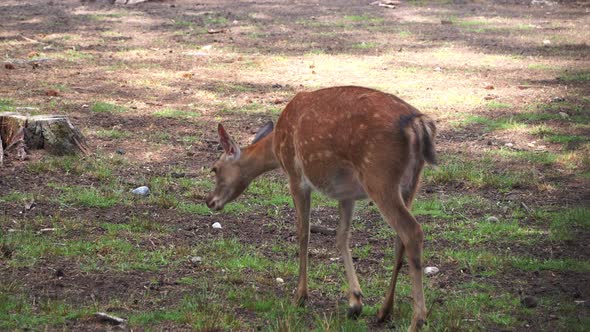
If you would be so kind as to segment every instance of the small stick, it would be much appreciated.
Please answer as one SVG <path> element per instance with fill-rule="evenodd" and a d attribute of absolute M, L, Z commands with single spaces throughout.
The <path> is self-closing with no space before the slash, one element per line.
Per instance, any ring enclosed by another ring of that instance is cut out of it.
<path fill-rule="evenodd" d="M 323 227 L 316 225 L 311 225 L 310 228 L 310 232 L 313 233 L 318 233 L 326 235 L 336 235 L 336 230 L 334 229 Z"/>
<path fill-rule="evenodd" d="M 120 325 L 125 323 L 126 321 L 125 319 L 121 318 L 111 315 L 102 312 L 98 312 L 94 315 L 98 318 L 102 321 L 103 321 L 114 324 L 115 325 Z"/>

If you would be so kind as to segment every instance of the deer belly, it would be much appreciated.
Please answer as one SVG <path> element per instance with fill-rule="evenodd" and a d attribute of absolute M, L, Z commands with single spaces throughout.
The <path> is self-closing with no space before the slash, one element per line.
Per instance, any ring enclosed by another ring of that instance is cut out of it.
<path fill-rule="evenodd" d="M 305 176 L 305 182 L 315 189 L 329 197 L 338 200 L 358 200 L 367 198 L 367 195 L 363 187 L 351 170 L 345 169 L 340 169 L 327 176 L 314 176 L 310 174 L 310 176 Z"/>

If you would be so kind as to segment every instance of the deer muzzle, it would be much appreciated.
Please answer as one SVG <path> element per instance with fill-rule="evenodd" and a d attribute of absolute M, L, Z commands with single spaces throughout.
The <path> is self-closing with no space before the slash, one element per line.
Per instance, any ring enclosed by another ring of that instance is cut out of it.
<path fill-rule="evenodd" d="M 222 209 L 224 205 L 219 198 L 214 195 L 210 195 L 206 200 L 206 206 L 213 210 L 218 211 Z"/>

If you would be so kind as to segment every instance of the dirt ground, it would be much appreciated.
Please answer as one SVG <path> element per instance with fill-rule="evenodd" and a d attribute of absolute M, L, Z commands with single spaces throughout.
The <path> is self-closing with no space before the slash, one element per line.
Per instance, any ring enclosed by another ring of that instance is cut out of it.
<path fill-rule="evenodd" d="M 443 160 L 482 160 L 488 151 L 503 151 L 507 146 L 517 151 L 546 151 L 573 160 L 574 168 L 556 164 L 535 164 L 517 159 L 492 159 L 496 174 L 518 171 L 540 179 L 504 190 L 467 181 L 426 181 L 417 200 L 475 194 L 497 206 L 465 206 L 458 214 L 471 219 L 510 215 L 501 207 L 514 206 L 526 210 L 558 211 L 570 207 L 589 206 L 588 153 L 590 90 L 590 3 L 583 1 L 549 1 L 534 5 L 529 1 L 400 1 L 393 10 L 357 0 L 313 1 L 252 1 L 200 0 L 153 1 L 135 5 L 111 5 L 108 1 L 6 0 L 0 4 L 0 99 L 10 100 L 10 109 L 66 115 L 83 131 L 100 160 L 114 163 L 122 157 L 127 161 L 111 168 L 120 188 L 134 188 L 156 177 L 177 176 L 199 182 L 219 155 L 215 125 L 221 120 L 242 145 L 246 145 L 260 125 L 276 117 L 296 92 L 336 85 L 364 85 L 391 92 L 437 118 L 439 130 L 437 149 Z M 0 170 L 0 197 L 16 191 L 35 195 L 35 208 L 24 208 L 21 201 L 0 200 L 1 236 L 7 238 L 10 231 L 31 223 L 35 231 L 52 226 L 52 220 L 75 219 L 78 224 L 68 229 L 67 240 L 91 240 L 109 232 L 100 223 L 126 224 L 139 215 L 176 231 L 148 237 L 120 236 L 142 250 L 165 247 L 191 248 L 220 235 L 210 224 L 222 220 L 224 239 L 235 238 L 258 249 L 261 255 L 273 261 L 295 260 L 295 252 L 278 252 L 267 245 L 277 240 L 295 246 L 294 209 L 284 204 L 272 213 L 258 207 L 232 214 L 186 214 L 163 199 L 156 202 L 131 198 L 132 203 L 100 208 L 66 203 L 53 199 L 64 194 L 64 187 L 98 187 L 104 184 L 99 175 L 51 166 L 43 151 L 31 151 L 29 161 L 8 160 Z M 218 267 L 206 264 L 196 266 L 187 261 L 157 270 L 130 270 L 114 273 L 109 270 L 82 271 L 78 256 L 46 256 L 31 264 L 14 266 L 9 263 L 15 249 L 4 245 L 0 257 L 0 282 L 24 289 L 21 294 L 32 301 L 59 300 L 74 306 L 95 305 L 121 315 L 158 310 L 196 290 L 177 281 L 188 276 L 220 281 Z M 589 317 L 590 277 L 586 270 L 517 270 L 488 279 L 493 286 L 519 298 L 526 295 L 579 303 L 568 316 L 562 316 L 546 302 L 508 326 L 486 322 L 479 326 L 464 325 L 461 330 L 566 331 L 562 320 Z M 417 219 L 431 231 L 425 245 L 432 253 L 428 262 L 446 272 L 427 283 L 426 288 L 455 289 L 464 282 L 483 279 L 480 271 L 461 268 L 459 262 L 436 255 L 445 250 L 465 250 L 465 243 L 438 236 L 440 219 L 428 214 Z M 353 230 L 354 247 L 371 246 L 369 257 L 355 260 L 361 281 L 384 271 L 383 263 L 394 239 L 376 240 L 374 231 L 384 225 L 377 211 L 367 207 L 356 214 L 362 225 Z M 584 227 L 574 240 L 557 242 L 542 239 L 534 245 L 515 243 L 508 248 L 512 253 L 541 260 L 560 259 L 588 262 L 590 233 Z M 566 141 L 544 141 L 516 124 L 509 130 L 489 130 L 489 121 L 503 121 L 554 104 L 560 105 L 543 125 L 556 132 L 582 138 Z M 312 233 L 311 264 L 337 256 L 333 236 Z M 45 327 L 50 330 L 103 330 L 111 328 L 89 316 Z M 320 287 L 312 290 L 311 312 L 332 312 L 343 295 L 325 294 Z M 264 330 L 269 322 L 251 310 L 228 304 L 247 329 Z M 337 211 L 329 205 L 314 208 L 312 220 L 330 228 L 338 227 Z M 278 287 L 272 282 L 255 280 L 281 297 L 290 298 L 297 279 L 295 274 L 283 277 L 288 287 Z M 190 325 L 163 321 L 152 328 L 162 330 L 190 329 Z M 202 203 L 207 189 L 189 189 L 187 201 Z M 472 247 L 496 252 L 506 243 L 483 242 Z M 581 126 L 559 120 L 559 111 L 581 119 Z M 445 311 L 445 298 L 430 299 L 432 310 Z M 244 270 L 244 287 L 250 287 L 258 273 Z M 99 102 L 125 107 L 102 112 L 94 109 Z M 521 225 L 539 226 L 532 212 L 521 219 Z M 166 189 L 170 195 L 184 195 L 186 188 L 172 185 Z M 368 319 L 369 330 L 391 329 Z M 267 175 L 272 179 L 281 179 L 280 171 Z M 123 132 L 122 139 L 104 132 Z M 322 329 L 309 319 L 308 328 Z M 264 195 L 253 193 L 247 197 L 265 199 Z M 379 304 L 380 296 L 366 299 Z"/>

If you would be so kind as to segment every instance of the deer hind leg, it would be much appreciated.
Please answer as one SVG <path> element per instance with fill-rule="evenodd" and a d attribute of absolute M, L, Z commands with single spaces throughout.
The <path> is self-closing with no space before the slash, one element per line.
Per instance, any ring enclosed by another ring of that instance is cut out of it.
<path fill-rule="evenodd" d="M 391 315 L 393 308 L 397 278 L 400 270 L 403 264 L 405 248 L 401 238 L 397 235 L 395 241 L 395 257 L 393 274 L 388 292 L 387 293 L 382 307 L 378 313 L 378 319 L 382 322 L 388 319 Z M 419 164 L 410 178 L 409 183 L 402 183 L 402 198 L 408 210 L 410 210 L 415 193 L 418 185 L 420 172 L 423 166 L 423 162 Z"/>
<path fill-rule="evenodd" d="M 401 195 L 398 185 L 384 184 L 381 182 L 367 188 L 374 189 L 368 191 L 380 210 L 384 218 L 396 231 L 403 247 L 399 247 L 396 254 L 396 266 L 394 270 L 394 276 L 383 306 L 379 312 L 380 315 L 390 314 L 392 305 L 394 284 L 397 278 L 398 266 L 401 266 L 403 250 L 405 251 L 409 262 L 409 271 L 412 283 L 413 305 L 413 314 L 412 323 L 409 330 L 416 331 L 425 323 L 427 311 L 425 304 L 422 280 L 422 261 L 421 263 L 424 236 L 421 227 L 410 213 L 403 201 Z M 388 317 L 380 316 L 379 319 L 384 319 Z"/>
<path fill-rule="evenodd" d="M 339 201 L 340 221 L 337 233 L 337 247 L 341 254 L 344 264 L 350 292 L 349 293 L 349 303 L 348 316 L 352 318 L 358 317 L 362 311 L 362 294 L 353 263 L 349 247 L 350 235 L 350 228 L 354 207 L 354 200 L 345 200 Z"/>
<path fill-rule="evenodd" d="M 384 302 L 380 310 L 377 315 L 380 322 L 386 321 L 391 315 L 393 308 L 395 293 L 396 284 L 398 275 L 403 263 L 403 257 L 405 248 L 399 236 L 396 236 L 395 245 L 395 258 L 393 274 L 390 284 L 390 286 L 386 294 Z"/>
<path fill-rule="evenodd" d="M 290 185 L 291 192 L 296 210 L 297 218 L 297 231 L 299 246 L 299 269 L 298 286 L 296 291 L 295 300 L 295 305 L 304 305 L 308 297 L 307 271 L 308 257 L 308 251 L 310 228 L 309 222 L 310 216 L 310 212 L 311 190 L 307 188 L 303 188 L 299 182 L 291 180 Z"/>

